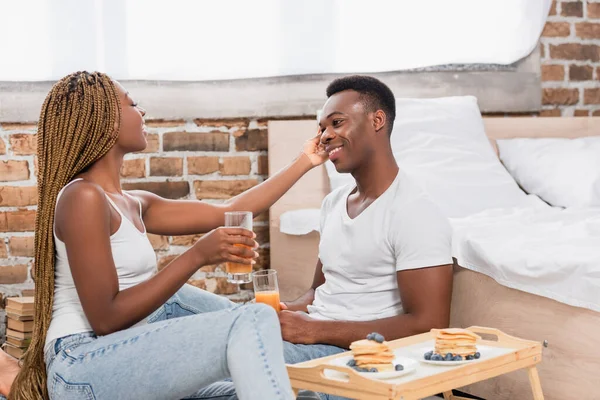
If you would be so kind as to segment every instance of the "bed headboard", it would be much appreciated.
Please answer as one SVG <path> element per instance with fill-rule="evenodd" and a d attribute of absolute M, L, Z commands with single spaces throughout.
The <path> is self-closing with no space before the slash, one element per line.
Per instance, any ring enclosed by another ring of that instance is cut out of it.
<path fill-rule="evenodd" d="M 270 237 L 271 267 L 278 271 L 280 288 L 282 300 L 292 300 L 305 292 L 311 285 L 317 260 L 319 235 L 315 232 L 304 236 L 294 236 L 283 234 L 279 231 L 280 215 L 287 211 L 305 208 L 320 208 L 321 202 L 330 189 L 324 166 L 314 169 L 307 174 L 270 209 Z M 587 136 L 600 135 L 600 117 L 577 117 L 567 118 L 545 117 L 491 117 L 484 119 L 486 133 L 495 148 L 495 139 L 523 137 L 537 138 L 544 137 L 562 137 L 571 138 Z M 282 120 L 269 122 L 268 129 L 269 170 L 272 174 L 287 165 L 299 152 L 304 141 L 316 134 L 316 120 Z"/>
<path fill-rule="evenodd" d="M 596 136 L 600 135 L 600 117 L 567 117 L 563 118 L 551 117 L 490 117 L 484 119 L 485 131 L 493 146 L 497 150 L 495 141 L 499 139 L 522 138 L 574 138 L 588 136 Z"/>

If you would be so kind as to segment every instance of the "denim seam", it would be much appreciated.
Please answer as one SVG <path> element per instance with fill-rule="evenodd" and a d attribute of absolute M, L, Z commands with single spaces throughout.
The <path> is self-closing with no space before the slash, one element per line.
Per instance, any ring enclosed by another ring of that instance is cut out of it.
<path fill-rule="evenodd" d="M 253 325 L 255 330 L 256 336 L 260 351 L 260 356 L 261 355 L 264 367 L 275 390 L 277 395 L 283 400 L 282 394 L 282 390 L 273 376 L 274 376 L 273 372 L 270 367 L 266 355 L 265 346 L 260 336 L 260 333 L 258 327 L 258 321 L 256 311 L 252 310 Z"/>
<path fill-rule="evenodd" d="M 74 388 L 79 391 L 85 393 L 87 400 L 96 400 L 96 396 L 93 392 L 93 390 L 89 384 L 81 384 L 83 383 L 76 384 L 68 381 L 61 376 L 57 373 L 55 373 L 53 378 L 53 382 L 52 393 L 56 392 L 56 386 L 62 383 L 67 390 Z"/>
<path fill-rule="evenodd" d="M 48 371 L 51 366 L 59 356 L 62 361 L 66 360 L 69 364 L 73 364 L 78 359 L 69 354 L 68 350 L 73 349 L 83 344 L 91 343 L 87 339 L 93 336 L 85 332 L 84 333 L 80 333 L 61 338 L 56 339 L 52 346 L 52 349 L 47 350 L 49 357 L 44 356 L 47 360 L 46 367 Z"/>
<path fill-rule="evenodd" d="M 172 302 L 184 310 L 188 311 L 196 315 L 202 313 L 201 310 L 195 308 L 185 304 L 177 297 L 178 298 L 174 301 Z"/>
<path fill-rule="evenodd" d="M 163 314 L 168 317 L 168 313 L 164 305 L 155 310 L 150 316 L 149 315 L 147 321 L 149 324 L 161 320 L 160 318 Z"/>
<path fill-rule="evenodd" d="M 177 296 L 172 302 L 171 307 L 172 308 L 174 304 L 178 306 L 182 309 L 190 312 L 195 315 L 208 313 L 201 310 L 188 305 Z M 229 308 L 225 308 L 213 311 L 209 311 L 211 312 L 230 311 L 230 312 L 235 310 L 243 306 L 242 304 L 237 304 Z M 172 309 L 170 313 L 173 313 Z"/>
<path fill-rule="evenodd" d="M 72 347 L 77 346 L 85 342 L 87 338 L 94 337 L 87 332 L 83 332 L 60 338 L 56 340 L 53 346 L 56 355 L 60 352 Z"/>

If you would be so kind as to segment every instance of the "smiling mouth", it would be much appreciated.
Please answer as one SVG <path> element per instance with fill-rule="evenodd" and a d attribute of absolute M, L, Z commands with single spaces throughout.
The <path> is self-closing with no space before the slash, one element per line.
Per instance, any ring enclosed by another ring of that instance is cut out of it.
<path fill-rule="evenodd" d="M 329 154 L 330 156 L 335 154 L 341 150 L 342 148 L 342 146 L 338 147 L 337 147 L 329 151 Z"/>
<path fill-rule="evenodd" d="M 328 156 L 329 160 L 335 163 L 339 157 L 339 153 L 341 149 L 342 151 L 343 145 L 334 148 L 328 151 Z"/>

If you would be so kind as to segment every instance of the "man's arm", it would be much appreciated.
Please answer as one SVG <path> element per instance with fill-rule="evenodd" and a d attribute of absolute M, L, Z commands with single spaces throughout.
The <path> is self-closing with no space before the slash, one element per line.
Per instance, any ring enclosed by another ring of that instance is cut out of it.
<path fill-rule="evenodd" d="M 398 285 L 404 310 L 404 314 L 388 318 L 364 322 L 342 321 L 324 321 L 316 320 L 299 313 L 286 313 L 280 317 L 284 339 L 296 343 L 311 344 L 320 343 L 333 345 L 346 348 L 354 341 L 362 339 L 372 332 L 381 333 L 388 341 L 425 332 L 433 328 L 443 328 L 449 325 L 453 270 L 451 265 L 440 266 L 417 269 L 398 271 L 397 275 Z"/>
<path fill-rule="evenodd" d="M 311 288 L 303 295 L 291 302 L 283 303 L 281 304 L 283 310 L 308 312 L 307 306 L 312 304 L 314 300 L 315 292 L 317 288 L 325 283 L 325 278 L 322 269 L 322 263 L 319 258 L 317 263 Z"/>

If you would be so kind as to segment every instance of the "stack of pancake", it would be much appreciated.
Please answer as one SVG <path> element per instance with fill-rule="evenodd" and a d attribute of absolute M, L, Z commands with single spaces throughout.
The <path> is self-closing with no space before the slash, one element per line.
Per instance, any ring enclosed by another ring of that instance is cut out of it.
<path fill-rule="evenodd" d="M 453 355 L 459 355 L 465 358 L 470 355 L 474 355 L 477 351 L 476 344 L 480 337 L 469 330 L 456 328 L 448 328 L 450 329 L 432 330 L 435 336 L 435 353 L 444 356 L 449 353 Z"/>
<path fill-rule="evenodd" d="M 365 339 L 351 343 L 350 348 L 353 354 L 357 367 L 369 370 L 374 369 L 378 372 L 394 370 L 393 362 L 395 358 L 394 354 L 385 341 L 379 342 L 375 340 Z"/>

